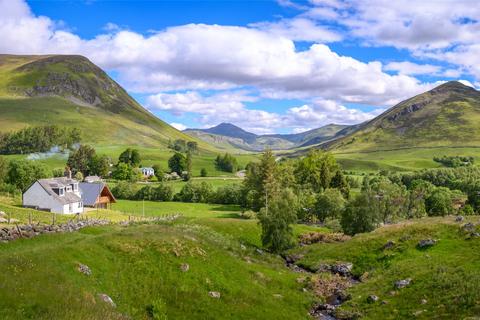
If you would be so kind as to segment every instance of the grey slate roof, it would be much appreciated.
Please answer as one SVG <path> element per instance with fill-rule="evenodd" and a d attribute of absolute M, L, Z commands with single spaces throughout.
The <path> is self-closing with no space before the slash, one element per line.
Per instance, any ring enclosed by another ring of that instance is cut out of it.
<path fill-rule="evenodd" d="M 75 180 L 64 177 L 59 178 L 41 179 L 37 181 L 43 188 L 46 192 L 54 198 L 60 203 L 64 204 L 69 204 L 83 201 L 82 200 L 81 197 L 72 192 L 66 192 L 65 190 L 64 196 L 59 196 L 52 188 L 66 187 L 75 183 L 79 183 Z"/>
<path fill-rule="evenodd" d="M 80 191 L 82 195 L 83 202 L 85 206 L 91 206 L 95 205 L 97 199 L 100 195 L 102 191 L 105 186 L 105 183 L 101 182 L 86 183 L 84 182 L 79 184 L 80 190 Z"/>

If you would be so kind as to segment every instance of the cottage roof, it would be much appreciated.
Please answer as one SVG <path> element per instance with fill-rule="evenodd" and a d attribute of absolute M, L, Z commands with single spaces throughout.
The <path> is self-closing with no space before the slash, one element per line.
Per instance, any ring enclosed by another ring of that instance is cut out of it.
<path fill-rule="evenodd" d="M 89 183 L 84 182 L 79 184 L 82 196 L 83 201 L 85 206 L 91 206 L 95 205 L 96 202 L 98 197 L 101 196 L 102 190 L 106 187 L 107 187 L 105 183 L 101 182 L 97 182 Z M 111 195 L 113 200 L 114 200 L 113 195 Z M 110 190 L 108 192 L 111 194 Z"/>
<path fill-rule="evenodd" d="M 47 193 L 60 203 L 65 204 L 69 204 L 79 202 L 83 199 L 73 192 L 67 192 L 65 191 L 63 196 L 58 195 L 53 189 L 64 188 L 72 185 L 78 183 L 75 179 L 71 179 L 64 177 L 59 178 L 41 179 L 37 181 Z"/>

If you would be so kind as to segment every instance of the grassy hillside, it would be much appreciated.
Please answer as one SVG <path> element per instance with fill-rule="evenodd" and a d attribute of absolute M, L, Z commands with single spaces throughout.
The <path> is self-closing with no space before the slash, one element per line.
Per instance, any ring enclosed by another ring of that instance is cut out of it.
<path fill-rule="evenodd" d="M 19 240 L 6 244 L 0 243 L 0 262 L 3 267 L 0 276 L 0 311 L 4 319 L 218 319 L 304 319 L 313 301 L 313 296 L 308 292 L 302 292 L 302 285 L 296 281 L 298 275 L 286 268 L 281 257 L 255 251 L 260 241 L 257 221 L 238 219 L 235 207 L 200 204 L 158 203 L 158 210 L 148 211 L 150 216 L 181 212 L 190 219 L 182 219 L 172 224 L 148 224 L 126 227 L 114 226 L 87 228 L 76 233 L 43 235 L 29 240 Z M 108 294 L 116 304 L 116 309 L 100 300 L 99 294 Z M 89 277 L 77 271 L 80 263 L 88 266 L 92 273 Z M 126 210 L 130 209 L 134 202 L 119 202 L 119 206 Z M 220 292 L 220 298 L 211 297 L 209 292 Z M 182 271 L 181 264 L 188 264 L 188 271 Z M 296 233 L 309 229 L 305 227 L 297 227 Z M 11 211 L 12 207 L 5 205 L 1 209 Z"/>
<path fill-rule="evenodd" d="M 312 270 L 317 270 L 320 264 L 338 261 L 354 263 L 352 273 L 363 281 L 349 289 L 351 300 L 341 306 L 342 313 L 359 314 L 365 319 L 471 319 L 480 313 L 480 238 L 471 238 L 468 232 L 463 231 L 461 227 L 464 223 L 454 223 L 454 217 L 449 218 L 429 218 L 383 227 L 371 233 L 357 235 L 347 242 L 329 243 L 320 243 L 295 249 L 290 252 L 301 256 L 298 264 Z M 429 238 L 438 240 L 437 244 L 427 249 L 418 249 L 417 245 L 420 240 Z M 411 278 L 411 285 L 402 289 L 394 289 L 395 281 Z M 378 302 L 369 303 L 367 299 L 369 295 L 379 296 Z M 388 249 L 383 248 L 387 241 L 394 241 L 393 247 Z M 478 224 L 478 216 L 471 220 Z"/>
<path fill-rule="evenodd" d="M 170 126 L 144 109 L 104 72 L 85 58 L 80 56 L 22 56 L 0 55 L 0 131 L 10 131 L 28 126 L 54 123 L 60 125 L 79 127 L 83 132 L 85 141 L 95 144 L 126 145 L 131 144 L 147 146 L 165 147 L 169 139 L 193 139 Z M 199 140 L 200 148 L 207 150 L 214 150 L 214 148 Z"/>
<path fill-rule="evenodd" d="M 328 273 L 296 273 L 286 268 L 281 257 L 255 250 L 260 246 L 260 227 L 256 221 L 239 219 L 237 207 L 201 204 L 146 202 L 146 216 L 156 216 L 181 212 L 186 217 L 172 223 L 144 224 L 126 227 L 114 226 L 87 228 L 75 233 L 65 234 L 52 234 L 0 244 L 0 262 L 3 267 L 0 276 L 0 310 L 3 319 L 202 319 L 207 315 L 209 319 L 307 319 L 308 311 L 314 302 L 322 301 L 321 292 L 325 289 L 315 287 L 318 282 L 329 286 L 339 280 Z M 480 238 L 473 238 L 461 227 L 468 222 L 474 222 L 479 233 L 479 219 L 477 215 L 458 224 L 453 217 L 413 220 L 380 228 L 371 233 L 360 234 L 344 242 L 319 243 L 295 247 L 286 254 L 298 257 L 296 265 L 315 272 L 324 263 L 353 262 L 352 274 L 362 280 L 347 290 L 350 299 L 339 308 L 338 315 L 360 315 L 365 319 L 463 319 L 477 315 L 480 311 Z M 120 201 L 113 209 L 141 216 L 140 202 Z M 296 235 L 311 231 L 329 232 L 323 228 L 295 225 L 294 231 Z M 418 241 L 429 238 L 436 239 L 438 244 L 426 249 L 418 249 Z M 89 214 L 117 218 L 125 215 L 116 211 L 101 210 Z M 108 294 L 116 304 L 116 309 L 101 301 L 98 294 Z M 394 282 L 408 278 L 412 279 L 410 285 L 402 289 L 395 289 Z M 90 267 L 92 274 L 88 277 L 77 270 L 80 263 Z M 377 295 L 379 300 L 373 303 L 367 301 L 368 295 Z M 9 212 L 16 209 L 4 203 L 0 209 Z M 25 216 L 26 209 L 17 208 L 16 217 Z M 219 299 L 209 296 L 212 291 L 221 293 Z M 188 264 L 188 271 L 182 271 L 181 264 Z M 393 245 L 385 250 L 384 245 L 393 240 Z M 317 288 L 319 296 L 313 296 L 312 288 Z M 35 212 L 48 218 L 49 213 Z"/>
<path fill-rule="evenodd" d="M 432 90 L 402 102 L 370 121 L 362 125 L 354 132 L 344 137 L 323 145 L 327 148 L 344 152 L 356 152 L 390 150 L 416 147 L 475 147 L 480 146 L 480 128 L 478 124 L 480 117 L 480 93 L 474 89 L 457 82 L 453 81 L 441 85 Z"/>

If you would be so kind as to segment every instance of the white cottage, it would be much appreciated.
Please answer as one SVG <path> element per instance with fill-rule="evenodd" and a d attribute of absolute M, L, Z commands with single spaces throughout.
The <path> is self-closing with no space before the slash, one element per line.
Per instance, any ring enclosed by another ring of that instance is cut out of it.
<path fill-rule="evenodd" d="M 78 181 L 65 177 L 59 177 L 61 178 L 42 179 L 38 180 L 24 192 L 22 200 L 23 206 L 52 212 L 52 213 L 69 214 L 73 214 L 82 213 L 84 209 Z"/>
<path fill-rule="evenodd" d="M 143 167 L 142 166 L 141 171 L 143 175 L 143 176 L 148 178 L 155 175 L 155 172 L 153 168 L 151 167 Z"/>

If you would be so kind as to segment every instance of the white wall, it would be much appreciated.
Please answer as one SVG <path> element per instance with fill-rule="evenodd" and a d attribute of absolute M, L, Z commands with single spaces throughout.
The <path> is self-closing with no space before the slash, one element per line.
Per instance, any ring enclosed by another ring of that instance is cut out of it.
<path fill-rule="evenodd" d="M 69 209 L 69 205 L 64 205 L 58 202 L 54 197 L 50 196 L 38 182 L 35 182 L 23 195 L 23 205 L 25 206 L 38 207 L 39 209 L 48 210 L 54 213 L 64 214 L 83 213 L 83 205 L 81 205 L 81 202 L 73 203 L 71 212 Z"/>

